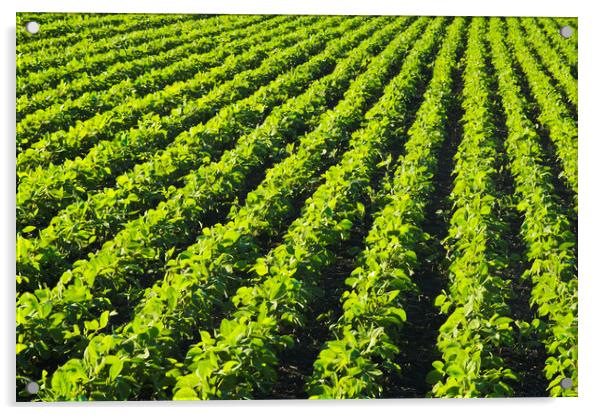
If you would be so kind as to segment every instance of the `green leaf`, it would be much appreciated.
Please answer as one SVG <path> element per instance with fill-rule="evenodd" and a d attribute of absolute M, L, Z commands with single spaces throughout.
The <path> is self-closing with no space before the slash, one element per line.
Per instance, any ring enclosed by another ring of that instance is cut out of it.
<path fill-rule="evenodd" d="M 435 300 L 435 306 L 440 307 L 445 301 L 447 297 L 443 294 L 441 294 L 437 296 Z"/>
<path fill-rule="evenodd" d="M 101 315 L 99 321 L 99 329 L 101 329 L 107 326 L 109 318 L 109 311 L 104 311 Z"/>
<path fill-rule="evenodd" d="M 123 360 L 116 360 L 111 366 L 109 372 L 109 376 L 111 380 L 115 380 L 119 374 L 120 374 L 123 367 Z"/>
<path fill-rule="evenodd" d="M 228 361 L 223 365 L 222 370 L 223 372 L 227 372 L 232 370 L 233 368 L 239 364 L 237 361 Z"/>
<path fill-rule="evenodd" d="M 389 310 L 389 314 L 391 314 L 397 316 L 403 322 L 405 322 L 407 319 L 406 313 L 403 309 L 399 308 L 393 308 Z"/>
<path fill-rule="evenodd" d="M 497 319 L 496 317 L 494 324 L 497 326 L 501 326 L 509 324 L 513 322 L 514 321 L 512 318 L 506 317 L 498 317 Z"/>
<path fill-rule="evenodd" d="M 223 238 L 225 243 L 227 243 L 227 246 L 234 244 L 239 239 L 240 235 L 240 233 L 235 230 L 229 230 L 224 234 Z"/>
<path fill-rule="evenodd" d="M 455 378 L 461 378 L 464 374 L 464 372 L 461 367 L 455 364 L 451 364 L 453 365 L 448 366 L 445 371 L 451 376 Z"/>
<path fill-rule="evenodd" d="M 173 399 L 174 400 L 200 400 L 197 395 L 195 391 L 191 388 L 190 387 L 187 387 L 180 389 L 174 394 Z"/>
<path fill-rule="evenodd" d="M 68 390 L 69 380 L 61 370 L 56 370 L 51 379 L 51 386 L 52 390 L 57 392 L 62 395 L 66 395 Z"/>
<path fill-rule="evenodd" d="M 99 328 L 99 324 L 97 320 L 93 320 L 91 321 L 85 321 L 84 323 L 84 327 L 89 331 L 95 331 Z"/>
<path fill-rule="evenodd" d="M 358 202 L 357 201 L 356 207 L 357 211 L 363 216 L 365 213 L 365 207 L 362 203 Z"/>
<path fill-rule="evenodd" d="M 263 276 L 269 273 L 267 272 L 269 271 L 267 265 L 263 261 L 257 263 L 254 268 L 255 272 L 260 276 Z"/>
<path fill-rule="evenodd" d="M 437 370 L 432 370 L 427 374 L 426 379 L 427 383 L 433 385 L 442 380 L 442 373 Z"/>
<path fill-rule="evenodd" d="M 432 364 L 433 367 L 437 370 L 441 372 L 442 370 L 443 372 L 444 364 L 442 361 L 434 361 Z"/>
<path fill-rule="evenodd" d="M 212 344 L 213 342 L 211 335 L 208 331 L 200 331 L 201 341 L 206 344 Z"/>
<path fill-rule="evenodd" d="M 25 226 L 27 227 L 23 228 L 21 232 L 24 233 L 29 233 L 35 230 L 37 228 L 34 226 Z"/>
<path fill-rule="evenodd" d="M 343 220 L 339 222 L 339 227 L 345 230 L 348 230 L 352 228 L 353 226 L 353 222 L 348 219 L 343 219 Z"/>
<path fill-rule="evenodd" d="M 575 243 L 573 242 L 564 242 L 566 243 L 562 243 L 559 247 L 559 251 L 560 249 L 562 251 L 567 250 L 571 248 L 574 247 Z"/>

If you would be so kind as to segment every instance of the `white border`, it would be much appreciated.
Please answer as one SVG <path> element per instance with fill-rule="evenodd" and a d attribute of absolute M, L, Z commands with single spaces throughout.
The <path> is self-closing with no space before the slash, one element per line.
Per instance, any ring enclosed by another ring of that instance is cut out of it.
<path fill-rule="evenodd" d="M 1 123 L 4 133 L 1 140 L 2 208 L 3 229 L 1 253 L 4 266 L 2 293 L 2 326 L 4 334 L 0 347 L 5 376 L 0 376 L 0 402 L 7 413 L 31 413 L 39 409 L 49 414 L 79 414 L 83 412 L 94 414 L 143 410 L 151 414 L 162 414 L 168 411 L 183 413 L 230 413 L 235 412 L 247 414 L 326 412 L 365 413 L 371 411 L 390 413 L 421 413 L 504 414 L 527 411 L 547 414 L 590 413 L 600 404 L 599 397 L 602 393 L 602 356 L 600 307 L 602 291 L 602 275 L 597 261 L 602 243 L 601 208 L 602 155 L 599 100 L 602 95 L 600 84 L 600 50 L 602 17 L 592 1 L 582 0 L 478 0 L 388 0 L 172 0 L 26 0 L 13 3 L 2 2 L 0 18 L 2 22 L 2 63 L 0 67 L 3 96 L 0 100 Z M 337 14 L 467 15 L 502 15 L 579 16 L 579 72 L 580 96 L 579 127 L 580 211 L 579 215 L 580 339 L 579 399 L 521 399 L 456 401 L 426 400 L 358 401 L 336 402 L 277 401 L 185 403 L 96 403 L 85 406 L 58 404 L 18 406 L 14 404 L 14 324 L 15 198 L 15 103 L 14 99 L 15 81 L 15 11 L 191 13 L 220 13 Z"/>

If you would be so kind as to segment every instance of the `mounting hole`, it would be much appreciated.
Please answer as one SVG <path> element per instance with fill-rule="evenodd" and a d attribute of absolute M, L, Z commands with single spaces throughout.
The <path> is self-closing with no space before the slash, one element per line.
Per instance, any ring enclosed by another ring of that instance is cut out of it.
<path fill-rule="evenodd" d="M 573 384 L 573 383 L 572 379 L 568 378 L 563 378 L 560 382 L 560 386 L 564 389 L 566 390 L 572 388 Z"/>
<path fill-rule="evenodd" d="M 25 388 L 26 392 L 32 395 L 37 394 L 39 391 L 39 385 L 35 382 L 29 382 L 26 386 Z"/>
<path fill-rule="evenodd" d="M 568 38 L 572 36 L 574 32 L 573 28 L 569 26 L 564 26 L 560 28 L 560 33 L 564 38 Z"/>
<path fill-rule="evenodd" d="M 25 26 L 26 30 L 31 34 L 35 34 L 39 32 L 40 28 L 40 26 L 38 22 L 32 21 L 25 24 Z"/>

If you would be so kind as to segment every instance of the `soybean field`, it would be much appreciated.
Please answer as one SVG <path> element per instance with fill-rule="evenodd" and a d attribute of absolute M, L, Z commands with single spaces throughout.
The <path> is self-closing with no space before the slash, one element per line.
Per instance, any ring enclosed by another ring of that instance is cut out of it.
<path fill-rule="evenodd" d="M 16 397 L 21 401 L 268 399 L 578 396 L 577 318 L 578 108 L 578 22 L 576 18 L 419 17 L 399 16 L 184 15 L 19 13 L 17 19 L 16 74 Z M 27 33 L 25 23 L 38 22 L 39 32 Z"/>

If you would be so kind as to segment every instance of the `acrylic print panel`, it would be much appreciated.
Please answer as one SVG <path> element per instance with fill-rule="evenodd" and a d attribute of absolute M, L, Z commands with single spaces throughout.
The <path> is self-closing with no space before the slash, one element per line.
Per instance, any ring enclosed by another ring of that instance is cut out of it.
<path fill-rule="evenodd" d="M 17 14 L 17 399 L 39 401 L 118 400 L 577 396 L 577 19 L 382 16 L 49 14 Z"/>

